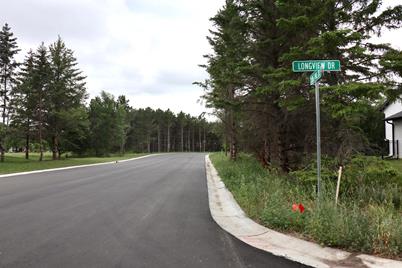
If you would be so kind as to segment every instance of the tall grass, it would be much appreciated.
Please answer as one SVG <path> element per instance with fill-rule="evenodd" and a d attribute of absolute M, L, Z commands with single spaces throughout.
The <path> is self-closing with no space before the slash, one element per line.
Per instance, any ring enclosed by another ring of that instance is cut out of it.
<path fill-rule="evenodd" d="M 274 170 L 265 170 L 253 157 L 244 154 L 234 163 L 227 159 L 224 154 L 217 153 L 211 155 L 211 159 L 219 174 L 240 205 L 250 217 L 269 228 L 292 233 L 298 233 L 307 239 L 315 241 L 323 245 L 341 248 L 351 251 L 402 259 L 402 211 L 399 203 L 401 190 L 397 184 L 382 182 L 381 188 L 374 184 L 364 184 L 343 189 L 340 203 L 336 207 L 334 202 L 335 190 L 335 182 L 327 178 L 323 182 L 321 201 L 317 204 L 314 181 L 309 183 L 296 177 L 282 174 Z M 292 210 L 292 204 L 304 204 L 305 209 L 304 213 Z M 348 180 L 352 180 L 350 173 L 348 173 Z"/>

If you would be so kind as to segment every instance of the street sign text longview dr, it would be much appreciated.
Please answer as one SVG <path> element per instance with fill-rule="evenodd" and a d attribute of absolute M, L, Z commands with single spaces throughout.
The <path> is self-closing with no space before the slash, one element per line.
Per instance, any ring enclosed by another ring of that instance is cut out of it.
<path fill-rule="evenodd" d="M 311 71 L 312 72 L 320 70 L 325 71 L 340 71 L 340 61 L 338 60 L 308 60 L 304 61 L 293 61 L 292 66 L 293 72 L 307 72 Z"/>

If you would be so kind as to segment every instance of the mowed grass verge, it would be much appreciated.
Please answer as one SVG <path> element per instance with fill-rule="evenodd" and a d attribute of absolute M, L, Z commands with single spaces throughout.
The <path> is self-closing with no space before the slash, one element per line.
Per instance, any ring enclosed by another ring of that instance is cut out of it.
<path fill-rule="evenodd" d="M 314 177 L 311 182 L 300 180 L 294 177 L 265 169 L 250 155 L 242 154 L 236 162 L 232 162 L 223 153 L 213 153 L 210 157 L 220 176 L 239 204 L 250 218 L 269 228 L 292 234 L 298 237 L 317 242 L 322 245 L 344 249 L 349 251 L 376 255 L 389 258 L 402 259 L 402 221 L 401 188 L 397 183 L 391 183 L 372 184 L 365 178 L 369 175 L 376 177 L 379 171 L 362 168 L 354 179 L 365 182 L 354 188 L 343 188 L 340 197 L 340 203 L 335 207 L 334 200 L 335 185 L 333 180 L 323 181 L 322 190 L 322 199 L 317 207 Z M 388 168 L 388 162 L 383 162 L 386 167 L 378 176 L 394 174 L 394 170 Z M 302 213 L 292 209 L 293 204 L 301 204 L 306 208 Z"/>
<path fill-rule="evenodd" d="M 24 153 L 7 153 L 5 156 L 5 162 L 0 163 L 0 174 L 7 174 L 32 171 L 66 167 L 83 165 L 101 163 L 109 162 L 128 159 L 134 158 L 146 155 L 147 154 L 140 154 L 128 153 L 123 156 L 115 155 L 108 157 L 64 157 L 60 160 L 51 160 L 51 153 L 45 153 L 43 162 L 38 161 L 40 155 L 36 153 L 30 153 L 30 159 L 26 161 Z"/>

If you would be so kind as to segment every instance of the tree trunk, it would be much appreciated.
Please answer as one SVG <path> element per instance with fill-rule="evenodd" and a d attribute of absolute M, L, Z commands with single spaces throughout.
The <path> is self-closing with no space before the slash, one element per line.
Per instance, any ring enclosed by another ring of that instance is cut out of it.
<path fill-rule="evenodd" d="M 126 137 L 126 131 L 124 131 L 124 135 L 121 137 L 120 148 L 120 155 L 124 155 L 125 153 Z"/>
<path fill-rule="evenodd" d="M 5 150 L 1 143 L 0 144 L 0 162 L 4 162 L 5 158 Z"/>
<path fill-rule="evenodd" d="M 42 141 L 40 141 L 40 154 L 39 161 L 43 161 L 43 148 Z"/>
<path fill-rule="evenodd" d="M 39 136 L 40 152 L 40 156 L 39 161 L 42 161 L 43 159 L 43 152 L 42 135 L 42 126 L 43 122 L 42 113 L 42 107 L 43 105 L 42 100 L 42 96 L 40 96 L 39 107 Z"/>
<path fill-rule="evenodd" d="M 203 152 L 206 152 L 206 135 L 205 126 L 203 129 Z"/>
<path fill-rule="evenodd" d="M 26 134 L 26 139 L 25 154 L 25 159 L 27 159 L 28 161 L 29 157 L 29 148 L 30 138 L 29 134 Z"/>
<path fill-rule="evenodd" d="M 181 152 L 184 152 L 184 129 L 182 125 L 181 128 Z"/>
<path fill-rule="evenodd" d="M 30 139 L 30 121 L 28 118 L 27 125 L 26 140 L 25 159 L 29 160 L 29 153 L 30 145 L 29 147 Z"/>
<path fill-rule="evenodd" d="M 158 138 L 157 136 L 158 140 L 158 153 L 162 152 L 161 151 L 161 139 L 160 126 L 158 126 L 158 134 L 157 132 Z"/>
<path fill-rule="evenodd" d="M 2 92 L 3 98 L 3 109 L 2 113 L 3 121 L 3 125 L 6 125 L 6 112 L 7 94 L 7 80 L 6 78 L 7 66 L 6 64 L 4 71 L 4 91 Z"/>
<path fill-rule="evenodd" d="M 236 128 L 236 124 L 234 118 L 233 111 L 230 111 L 229 114 L 229 130 L 230 154 L 230 158 L 232 161 L 236 161 L 238 152 L 237 151 L 237 145 Z"/>
<path fill-rule="evenodd" d="M 229 148 L 228 136 L 227 133 L 226 135 L 227 131 L 224 136 L 224 147 L 225 155 L 227 158 L 228 154 Z"/>
<path fill-rule="evenodd" d="M 189 128 L 187 140 L 187 149 L 189 153 L 191 150 L 191 139 L 190 141 L 191 136 L 191 132 L 190 128 Z"/>
<path fill-rule="evenodd" d="M 236 161 L 237 159 L 237 153 L 238 155 L 237 148 L 237 141 L 234 126 L 235 128 L 234 122 L 231 129 L 230 146 L 230 158 L 232 161 Z"/>
<path fill-rule="evenodd" d="M 198 132 L 199 136 L 199 152 L 202 152 L 202 147 L 201 132 L 201 128 L 199 128 L 199 134 Z"/>
<path fill-rule="evenodd" d="M 57 150 L 58 152 L 57 139 L 55 135 L 52 138 L 52 146 L 53 144 L 52 148 L 53 146 L 52 153 L 52 160 L 57 160 Z"/>
<path fill-rule="evenodd" d="M 195 146 L 195 128 L 194 131 L 192 133 L 192 152 L 195 152 L 196 151 Z"/>
<path fill-rule="evenodd" d="M 7 85 L 7 79 L 5 78 L 4 81 L 4 91 L 2 92 L 3 98 L 3 112 L 2 110 L 3 123 L 4 127 L 6 124 L 6 109 L 7 95 L 6 97 L 7 91 L 6 87 Z M 2 141 L 0 141 L 0 162 L 4 162 L 5 156 L 5 149 L 2 144 Z M 6 77 L 6 73 L 7 69 L 6 66 L 4 72 L 4 78 L 5 76 Z"/>
<path fill-rule="evenodd" d="M 290 171 L 289 163 L 289 159 L 288 152 L 289 150 L 288 143 L 286 138 L 288 134 L 288 132 L 285 124 L 280 124 L 280 140 L 281 155 L 280 157 L 281 163 L 280 165 L 283 171 L 288 172 Z"/>
<path fill-rule="evenodd" d="M 167 152 L 170 152 L 170 125 L 168 125 L 167 130 Z"/>
<path fill-rule="evenodd" d="M 150 137 L 148 137 L 147 148 L 148 153 L 151 153 L 151 141 Z"/>

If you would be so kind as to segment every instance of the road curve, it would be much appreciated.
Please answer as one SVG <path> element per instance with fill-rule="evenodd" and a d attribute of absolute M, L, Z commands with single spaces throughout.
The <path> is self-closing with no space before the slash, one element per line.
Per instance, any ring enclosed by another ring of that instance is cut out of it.
<path fill-rule="evenodd" d="M 159 155 L 129 162 L 5 178 L 0 178 L 0 267 L 302 267 L 300 265 L 255 249 L 234 238 L 221 229 L 211 218 L 208 206 L 208 199 L 203 154 L 184 153 Z"/>

